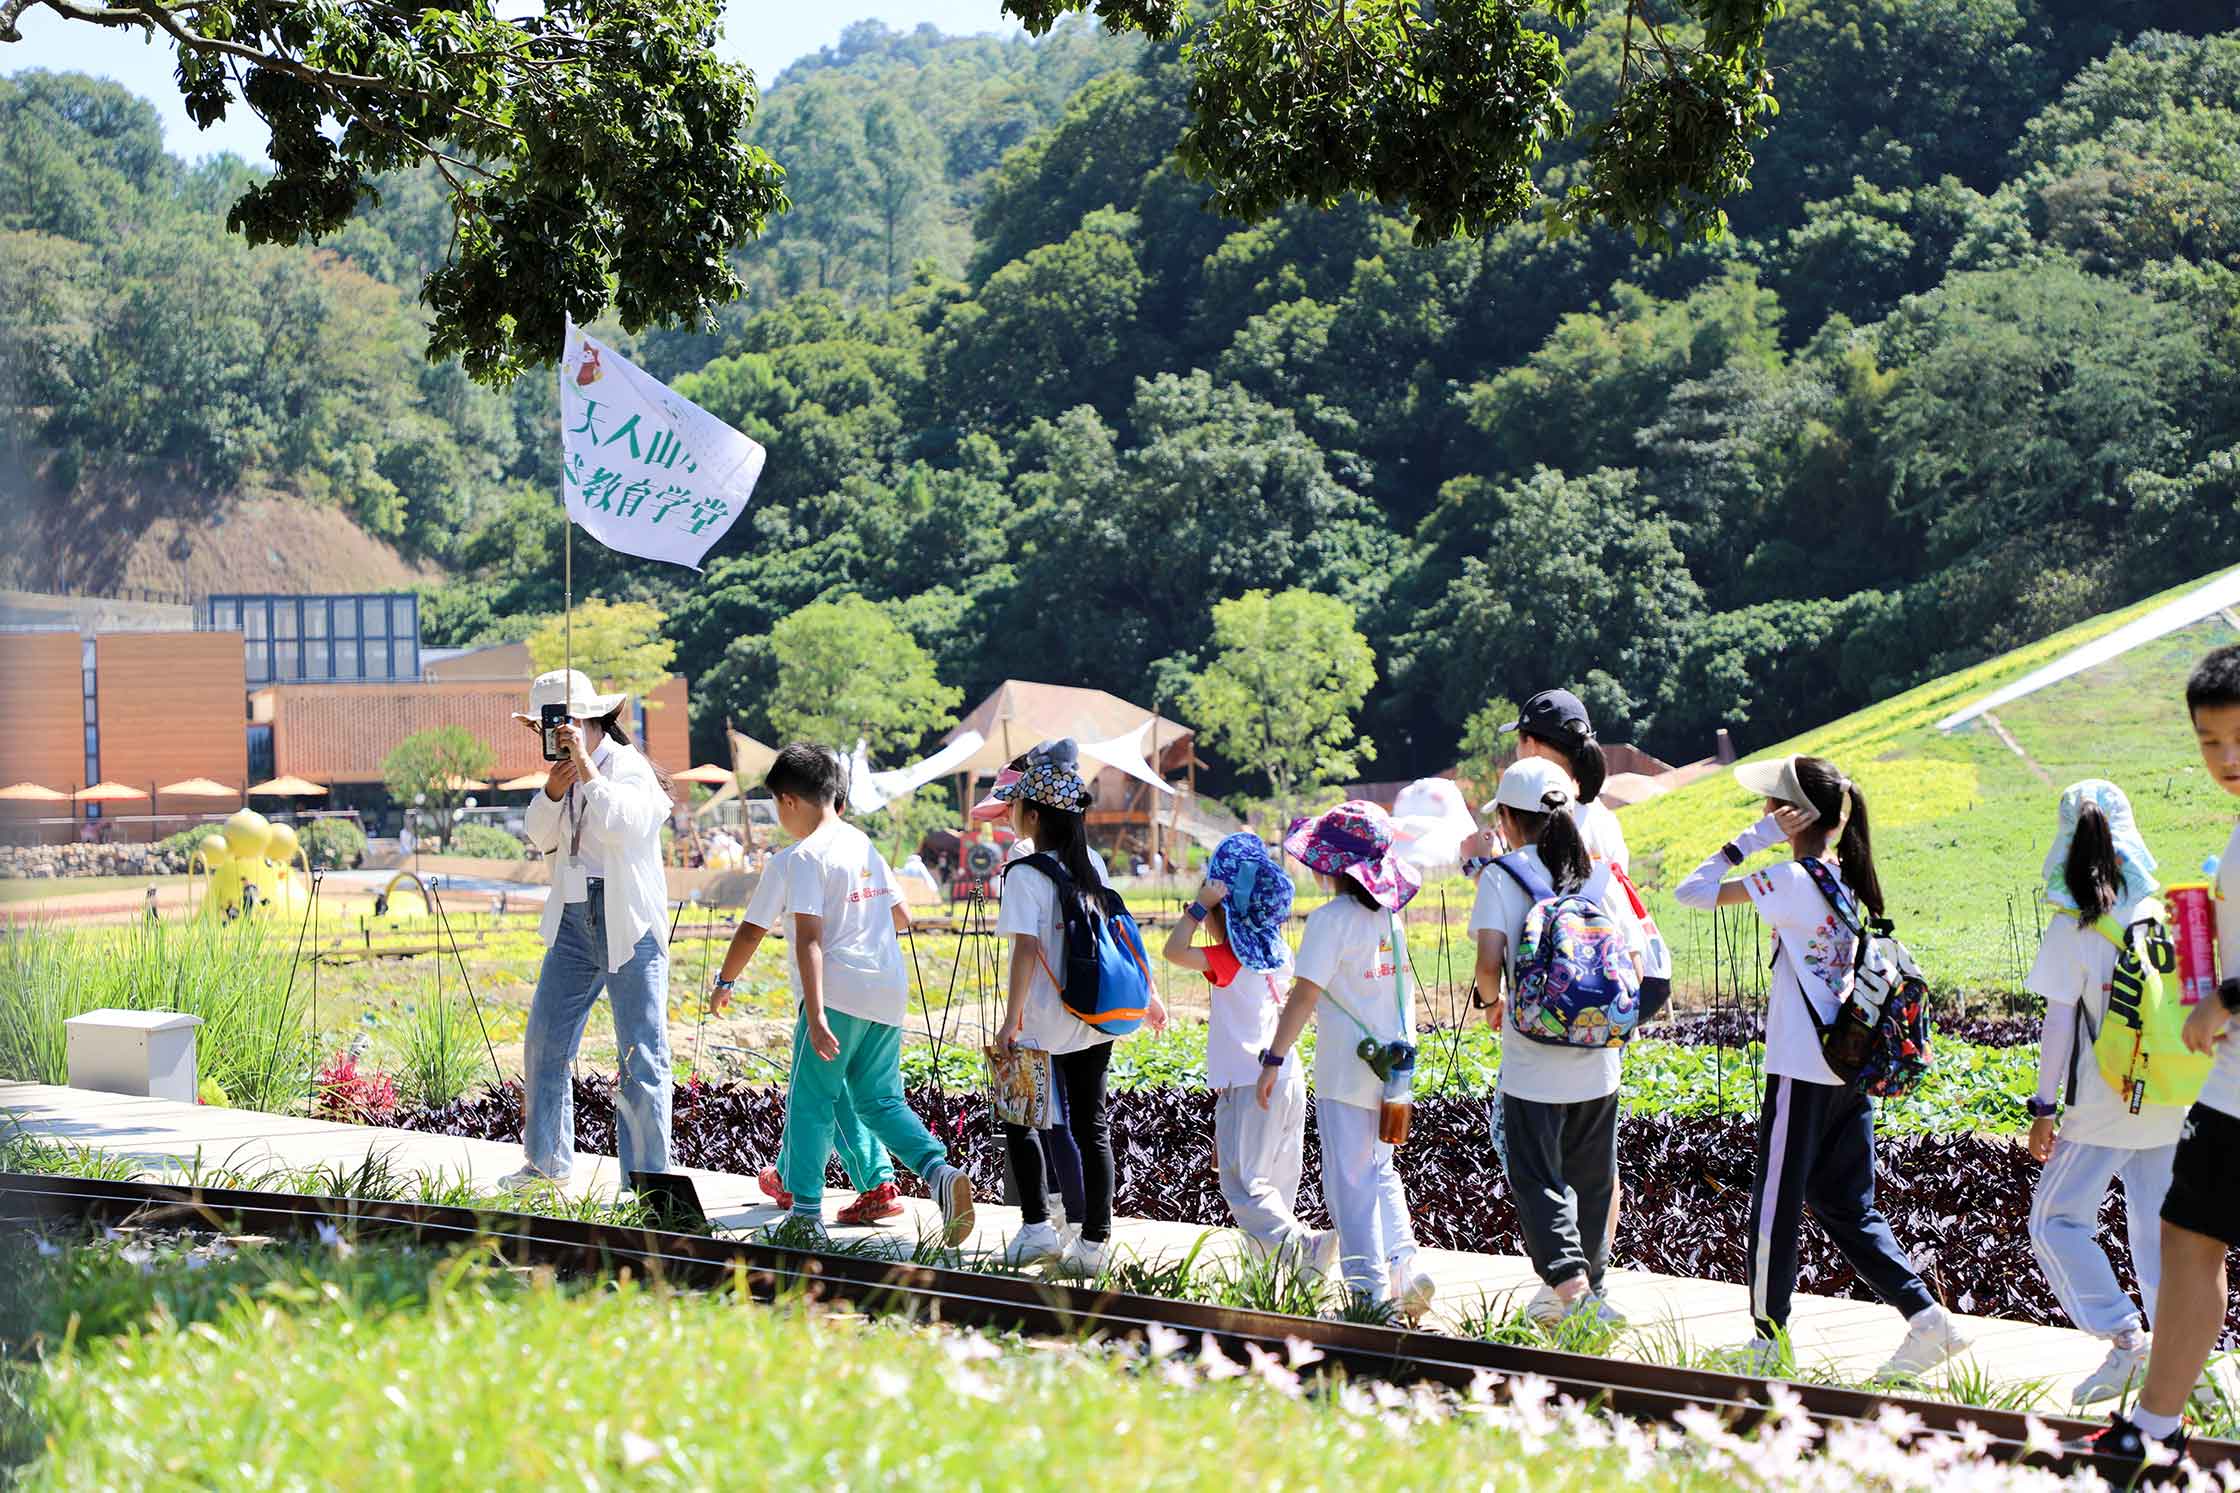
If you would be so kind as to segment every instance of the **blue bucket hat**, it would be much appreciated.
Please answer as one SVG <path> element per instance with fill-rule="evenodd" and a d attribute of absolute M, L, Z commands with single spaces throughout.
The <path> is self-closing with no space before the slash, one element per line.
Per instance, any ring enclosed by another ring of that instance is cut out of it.
<path fill-rule="evenodd" d="M 1222 839 L 1209 858 L 1204 879 L 1227 888 L 1223 904 L 1230 947 L 1242 965 L 1257 971 L 1270 973 L 1283 967 L 1282 927 L 1290 912 L 1295 889 L 1289 877 L 1280 869 L 1257 834 L 1241 832 Z"/>

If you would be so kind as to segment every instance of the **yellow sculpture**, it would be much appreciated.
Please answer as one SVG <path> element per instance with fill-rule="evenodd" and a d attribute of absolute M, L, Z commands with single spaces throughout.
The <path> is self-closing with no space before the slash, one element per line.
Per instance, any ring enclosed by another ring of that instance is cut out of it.
<path fill-rule="evenodd" d="M 299 910 L 308 896 L 308 861 L 292 826 L 272 823 L 246 807 L 225 820 L 221 832 L 205 837 L 195 854 L 209 873 L 201 909 L 206 916 L 230 919 L 269 909 Z M 305 872 L 299 874 L 291 863 L 301 861 Z"/>

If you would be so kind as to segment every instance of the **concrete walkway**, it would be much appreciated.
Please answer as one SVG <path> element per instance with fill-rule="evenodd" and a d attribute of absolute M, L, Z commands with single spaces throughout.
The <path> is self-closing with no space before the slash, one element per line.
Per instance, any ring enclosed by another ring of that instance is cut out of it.
<path fill-rule="evenodd" d="M 324 1165 L 351 1169 L 372 1154 L 384 1157 L 400 1173 L 467 1179 L 486 1190 L 522 1162 L 519 1146 L 23 1083 L 0 1083 L 0 1109 L 29 1134 L 132 1157 L 156 1174 L 194 1165 L 251 1174 Z M 1683 1352 L 1736 1344 L 1750 1336 L 1746 1294 L 1740 1285 L 1613 1269 L 1605 1289 L 1633 1324 L 1615 1351 L 1670 1362 Z M 1999 1385 L 2043 1383 L 2048 1393 L 2033 1409 L 2066 1412 L 2069 1386 L 2099 1364 L 2105 1345 L 2077 1331 L 1971 1317 L 1962 1319 L 1973 1346 L 1959 1364 Z M 1801 1373 L 1859 1381 L 1873 1373 L 1904 1333 L 1897 1313 L 1877 1304 L 1799 1294 L 1793 1310 L 1792 1333 Z M 1523 1304 L 1537 1284 L 1525 1258 L 1427 1249 L 1418 1258 L 1439 1284 L 1433 1326 L 1448 1327 L 1497 1306 L 1506 1313 Z M 1179 1258 L 1195 1247 L 1202 1265 L 1236 1257 L 1242 1237 L 1227 1229 L 1122 1218 L 1116 1221 L 1115 1245 L 1146 1259 Z M 696 1169 L 690 1173 L 710 1215 L 722 1229 L 749 1229 L 783 1217 L 749 1177 Z M 906 1250 L 919 1230 L 932 1234 L 939 1220 L 931 1202 L 905 1198 L 911 1212 L 885 1229 L 831 1229 L 836 1238 L 888 1237 Z M 982 1204 L 968 1249 L 996 1250 L 1018 1226 L 1017 1210 Z M 613 1194 L 619 1177 L 611 1157 L 584 1157 L 571 1191 Z M 827 1197 L 827 1217 L 850 1198 L 844 1189 Z"/>

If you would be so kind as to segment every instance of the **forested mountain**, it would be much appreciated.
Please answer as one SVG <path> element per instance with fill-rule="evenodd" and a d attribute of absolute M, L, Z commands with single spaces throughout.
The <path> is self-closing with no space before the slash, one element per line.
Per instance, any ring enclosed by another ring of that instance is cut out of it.
<path fill-rule="evenodd" d="M 1797 0 L 1773 33 L 1783 111 L 1723 242 L 1654 256 L 1611 234 L 1549 239 L 1538 224 L 1420 249 L 1394 214 L 1358 201 L 1247 225 L 1211 216 L 1173 158 L 1182 86 L 1171 56 L 1066 27 L 1040 45 L 858 29 L 769 88 L 757 135 L 791 169 L 792 214 L 738 257 L 759 293 L 714 326 L 617 340 L 772 452 L 755 506 L 698 576 L 577 547 L 578 593 L 657 601 L 693 678 L 703 746 L 725 718 L 759 729 L 773 622 L 816 598 L 856 593 L 888 606 L 970 699 L 1007 673 L 1097 685 L 1145 699 L 1207 640 L 1213 603 L 1255 587 L 1312 586 L 1352 603 L 1379 659 L 1366 721 L 1381 777 L 1443 767 L 1478 703 L 1562 681 L 1583 689 L 1609 737 L 1692 756 L 1720 723 L 1759 743 L 2240 556 L 2240 42 L 2221 6 L 2063 0 Z M 446 242 L 432 191 L 408 177 L 317 254 L 247 250 L 222 232 L 238 164 L 185 168 L 163 154 L 151 111 L 104 84 L 36 75 L 0 82 L 0 345 L 15 458 L 53 503 L 160 479 L 217 506 L 249 491 L 334 503 L 451 571 L 426 611 L 438 641 L 467 642 L 559 605 L 550 387 L 540 378 L 496 394 L 419 359 L 414 287 Z M 1622 6 L 1565 42 L 1576 75 L 1613 81 Z M 1561 186 L 1576 154 L 1559 146 L 1542 167 Z"/>

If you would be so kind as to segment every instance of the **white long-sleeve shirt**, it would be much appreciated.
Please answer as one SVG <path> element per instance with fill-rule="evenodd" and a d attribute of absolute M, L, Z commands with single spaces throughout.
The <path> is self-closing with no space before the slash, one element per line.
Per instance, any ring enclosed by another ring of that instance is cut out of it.
<path fill-rule="evenodd" d="M 636 747 L 609 743 L 610 749 L 594 756 L 601 775 L 590 783 L 580 783 L 557 801 L 541 792 L 533 797 L 525 815 L 525 830 L 531 843 L 553 860 L 553 892 L 546 902 L 539 930 L 548 946 L 556 939 L 567 901 L 584 899 L 588 874 L 602 876 L 609 972 L 618 971 L 629 959 L 636 944 L 649 930 L 666 946 L 666 885 L 661 860 L 660 831 L 672 808 L 648 761 Z M 580 825 L 570 825 L 571 804 Z M 571 845 L 580 826 L 580 847 Z"/>

